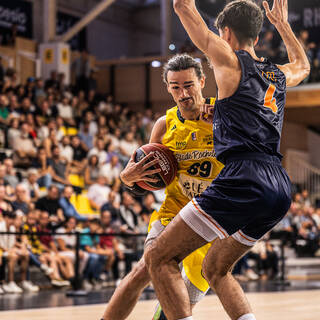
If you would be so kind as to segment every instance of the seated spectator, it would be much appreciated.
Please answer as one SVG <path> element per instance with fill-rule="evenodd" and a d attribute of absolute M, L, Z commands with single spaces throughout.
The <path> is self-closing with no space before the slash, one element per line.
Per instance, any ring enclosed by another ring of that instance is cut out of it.
<path fill-rule="evenodd" d="M 107 180 L 105 176 L 101 175 L 97 178 L 97 183 L 94 184 L 89 187 L 87 196 L 89 200 L 91 207 L 95 210 L 100 210 L 100 209 L 108 200 L 109 194 L 111 190 L 109 186 L 106 185 Z"/>
<path fill-rule="evenodd" d="M 88 220 L 88 218 L 80 215 L 77 211 L 73 205 L 70 201 L 71 198 L 73 194 L 73 190 L 72 186 L 65 186 L 62 196 L 59 201 L 59 203 L 63 211 L 65 218 L 67 219 L 71 217 L 73 217 L 78 221 L 83 222 Z"/>
<path fill-rule="evenodd" d="M 69 257 L 64 255 L 60 256 L 52 235 L 48 234 L 49 235 L 39 235 L 39 239 L 43 247 L 46 248 L 46 251 L 56 255 L 56 259 L 58 266 L 59 270 L 65 279 L 69 280 L 74 277 L 74 270 L 73 266 L 72 261 Z M 37 226 L 37 232 L 50 233 L 56 230 L 57 226 L 53 225 L 50 221 L 48 212 L 42 211 L 39 217 L 39 222 Z"/>
<path fill-rule="evenodd" d="M 13 210 L 12 205 L 10 201 L 6 200 L 6 189 L 4 185 L 0 185 L 0 212 L 3 214 L 11 213 Z"/>
<path fill-rule="evenodd" d="M 25 179 L 22 183 L 27 191 L 28 195 L 27 195 L 29 199 L 30 197 L 31 202 L 36 202 L 38 199 L 40 195 L 40 193 L 39 186 L 37 182 L 38 178 L 38 174 L 37 169 L 33 168 L 29 168 L 27 174 L 27 179 Z"/>
<path fill-rule="evenodd" d="M 110 250 L 113 254 L 108 261 L 106 271 L 109 272 L 112 266 L 114 279 L 117 280 L 120 278 L 119 275 L 118 264 L 119 260 L 124 260 L 125 256 L 123 251 L 116 237 L 112 235 L 114 231 L 111 226 L 111 215 L 110 211 L 101 211 L 101 216 L 102 232 L 111 234 L 107 236 L 100 236 L 100 246 L 102 249 L 106 249 Z M 131 264 L 129 260 L 127 264 Z"/>
<path fill-rule="evenodd" d="M 94 136 L 89 132 L 90 126 L 90 122 L 84 122 L 84 123 L 79 133 L 79 137 L 82 143 L 84 143 L 86 147 L 86 151 L 87 151 L 93 148 L 94 145 L 93 144 Z"/>
<path fill-rule="evenodd" d="M 58 115 L 58 111 L 55 105 L 51 106 L 50 105 L 48 101 L 49 100 L 43 100 L 41 103 L 39 109 L 38 107 L 35 113 L 36 121 L 39 125 L 42 124 L 46 124 L 51 119 L 49 118 L 54 118 Z"/>
<path fill-rule="evenodd" d="M 34 105 L 32 103 L 30 98 L 28 97 L 24 97 L 22 101 L 20 109 L 18 111 L 20 115 L 22 121 L 26 121 L 26 115 L 30 113 L 34 113 L 36 109 Z"/>
<path fill-rule="evenodd" d="M 125 138 L 120 141 L 119 149 L 120 151 L 119 157 L 121 162 L 124 167 L 129 160 L 131 156 L 139 146 L 137 142 L 134 138 L 134 134 L 132 132 L 128 132 L 125 134 Z"/>
<path fill-rule="evenodd" d="M 19 137 L 15 138 L 13 142 L 14 150 L 14 161 L 16 166 L 27 167 L 29 167 L 32 161 L 36 156 L 37 151 L 33 141 L 29 136 L 30 128 L 29 124 L 25 122 L 21 126 L 21 133 Z"/>
<path fill-rule="evenodd" d="M 16 172 L 14 168 L 13 160 L 9 158 L 7 158 L 4 160 L 4 164 L 6 168 L 6 172 L 5 179 L 12 188 L 16 188 L 16 187 L 19 182 L 19 180 L 16 174 Z"/>
<path fill-rule="evenodd" d="M 49 135 L 48 137 L 44 139 L 43 144 L 44 150 L 45 148 L 47 158 L 52 158 L 52 152 L 53 146 L 57 146 L 59 143 L 57 139 L 57 133 L 56 128 L 53 128 L 49 130 Z"/>
<path fill-rule="evenodd" d="M 97 139 L 95 147 L 89 151 L 88 156 L 89 157 L 93 155 L 97 155 L 98 156 L 100 165 L 104 165 L 106 163 L 108 156 L 107 152 L 105 150 L 105 143 L 103 139 Z"/>
<path fill-rule="evenodd" d="M 8 195 L 13 195 L 14 193 L 14 188 L 12 188 L 6 179 L 6 169 L 5 165 L 1 165 L 0 163 L 0 186 L 4 186 L 5 188 L 5 196 Z"/>
<path fill-rule="evenodd" d="M 39 291 L 39 287 L 34 285 L 29 281 L 27 279 L 27 273 L 29 265 L 29 254 L 27 248 L 24 244 L 17 242 L 15 235 L 0 235 L 0 247 L 3 253 L 3 258 L 6 259 L 8 267 L 8 283 L 2 286 L 3 290 L 8 293 L 21 293 L 24 291 L 16 284 L 14 274 L 15 268 L 18 264 L 20 266 L 21 286 L 27 291 L 35 292 Z M 17 216 L 13 213 L 7 213 L 4 217 L 3 223 L 0 223 L 0 232 L 16 232 L 16 227 L 15 229 L 14 222 Z"/>
<path fill-rule="evenodd" d="M 8 133 L 7 138 L 8 136 L 8 147 L 12 149 L 13 149 L 14 145 L 14 141 L 20 136 L 20 132 L 19 125 L 20 123 L 18 118 L 16 117 L 15 117 L 10 120 L 10 121 Z"/>
<path fill-rule="evenodd" d="M 22 184 L 18 184 L 15 190 L 16 198 L 16 200 L 12 202 L 12 206 L 14 211 L 20 210 L 21 211 L 26 215 L 32 207 L 33 205 L 29 196 L 26 188 L 24 184 L 20 183 Z"/>
<path fill-rule="evenodd" d="M 99 219 L 92 219 L 89 223 L 89 228 L 82 229 L 82 234 L 80 240 L 81 249 L 89 253 L 89 259 L 86 268 L 84 272 L 84 280 L 83 285 L 86 290 L 90 290 L 94 285 L 95 289 L 102 288 L 99 282 L 100 276 L 104 269 L 106 264 L 107 258 L 110 253 L 109 251 L 100 248 L 99 244 L 100 240 L 98 235 L 91 235 L 89 234 L 101 233 L 101 227 Z"/>
<path fill-rule="evenodd" d="M 5 128 L 9 123 L 9 108 L 8 110 L 9 101 L 6 95 L 2 94 L 0 96 L 0 124 L 4 126 Z"/>
<path fill-rule="evenodd" d="M 82 172 L 86 164 L 87 160 L 86 161 L 87 151 L 86 146 L 81 141 L 79 137 L 80 136 L 73 136 L 71 140 L 71 146 L 73 150 L 73 157 L 71 165 L 75 173 L 79 173 Z"/>
<path fill-rule="evenodd" d="M 119 157 L 117 155 L 113 155 L 111 158 L 110 162 L 103 165 L 100 172 L 101 174 L 108 177 L 108 183 L 112 185 L 113 184 L 118 180 L 120 175 L 121 169 L 121 165 L 119 161 Z"/>
<path fill-rule="evenodd" d="M 75 126 L 75 124 L 73 112 L 72 108 L 69 103 L 69 98 L 65 95 L 62 100 L 62 101 L 57 104 L 58 114 L 63 120 L 66 125 L 69 126 Z"/>
<path fill-rule="evenodd" d="M 53 182 L 57 185 L 59 189 L 62 189 L 65 185 L 70 183 L 68 178 L 70 170 L 70 167 L 67 161 L 60 156 L 60 150 L 59 146 L 53 146 L 52 151 L 52 158 L 49 166 L 48 171 L 52 178 Z"/>
<path fill-rule="evenodd" d="M 65 159 L 68 163 L 71 163 L 73 158 L 73 150 L 70 144 L 70 137 L 66 135 L 66 136 L 63 137 L 60 144 L 59 143 L 61 157 Z"/>
<path fill-rule="evenodd" d="M 56 232 L 57 234 L 55 237 L 57 244 L 60 256 L 64 256 L 69 257 L 72 261 L 74 265 L 75 263 L 76 236 L 72 235 L 59 235 L 59 233 L 75 233 L 76 229 L 77 221 L 75 217 L 70 217 L 65 221 L 64 227 L 60 227 Z M 79 266 L 79 274 L 82 275 L 86 267 L 89 256 L 88 252 L 81 250 L 79 252 L 79 257 L 80 261 Z"/>
<path fill-rule="evenodd" d="M 56 224 L 64 221 L 65 219 L 63 211 L 59 203 L 59 190 L 57 186 L 53 185 L 51 185 L 48 190 L 48 195 L 41 198 L 36 202 L 35 207 L 36 209 L 41 211 L 42 212 L 48 212 L 50 217 L 50 221 L 56 223 Z"/>
<path fill-rule="evenodd" d="M 27 215 L 25 224 L 22 227 L 22 231 L 25 235 L 22 237 L 22 241 L 29 249 L 29 253 L 30 261 L 36 266 L 42 270 L 50 279 L 52 285 L 61 287 L 69 285 L 69 282 L 62 279 L 59 273 L 56 256 L 50 253 L 41 243 L 38 236 L 35 234 L 37 231 L 37 215 L 34 211 L 30 211 Z"/>
<path fill-rule="evenodd" d="M 86 166 L 84 173 L 84 181 L 86 186 L 88 187 L 96 183 L 98 178 L 100 174 L 99 161 L 99 159 L 97 155 L 93 155 L 88 158 L 88 163 Z"/>
<path fill-rule="evenodd" d="M 38 178 L 37 183 L 38 183 L 40 187 L 44 187 L 48 189 L 51 185 L 52 181 L 52 177 L 49 173 L 49 169 L 50 161 L 47 157 L 45 149 L 41 146 L 38 150 L 37 156 L 33 161 L 31 166 L 37 170 Z"/>

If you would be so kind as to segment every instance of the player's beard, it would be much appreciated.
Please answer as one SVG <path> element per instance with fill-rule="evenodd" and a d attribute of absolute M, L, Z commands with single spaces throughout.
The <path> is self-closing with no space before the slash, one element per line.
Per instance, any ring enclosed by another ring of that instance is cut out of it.
<path fill-rule="evenodd" d="M 179 102 L 179 106 L 183 111 L 188 112 L 193 112 L 197 110 L 197 105 L 196 107 L 195 101 L 193 97 L 188 97 L 190 98 L 180 100 Z"/>

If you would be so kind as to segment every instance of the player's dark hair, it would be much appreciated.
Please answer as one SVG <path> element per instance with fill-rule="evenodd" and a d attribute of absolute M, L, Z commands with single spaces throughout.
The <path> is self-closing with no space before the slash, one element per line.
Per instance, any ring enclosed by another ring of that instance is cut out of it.
<path fill-rule="evenodd" d="M 178 72 L 178 71 L 187 70 L 193 67 L 199 80 L 205 77 L 201 63 L 189 55 L 187 54 L 178 54 L 174 56 L 164 65 L 163 70 L 163 80 L 167 85 L 167 75 L 169 71 Z"/>
<path fill-rule="evenodd" d="M 236 37 L 240 44 L 252 44 L 256 39 L 260 32 L 262 28 L 264 16 L 263 17 L 263 12 L 259 6 L 250 0 L 237 0 L 227 4 L 223 10 L 218 16 L 216 20 L 216 26 L 218 29 L 222 29 L 225 27 L 229 27 L 234 32 Z"/>

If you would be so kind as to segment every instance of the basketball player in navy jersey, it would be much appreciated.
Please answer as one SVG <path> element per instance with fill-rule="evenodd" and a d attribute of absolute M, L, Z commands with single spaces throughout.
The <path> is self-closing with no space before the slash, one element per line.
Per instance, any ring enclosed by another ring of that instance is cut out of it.
<path fill-rule="evenodd" d="M 216 238 L 216 244 L 210 248 L 202 266 L 202 273 L 218 296 L 229 317 L 234 320 L 252 320 L 256 319 L 240 285 L 232 276 L 230 271 L 237 260 L 249 250 L 262 236 L 273 228 L 285 215 L 290 205 L 290 180 L 281 165 L 280 142 L 286 95 L 286 87 L 296 86 L 309 74 L 310 66 L 304 51 L 295 36 L 288 22 L 288 9 L 287 0 L 275 0 L 271 11 L 266 1 L 263 2 L 267 17 L 280 34 L 288 53 L 289 63 L 284 65 L 275 65 L 266 59 L 257 57 L 254 50 L 263 22 L 263 12 L 254 2 L 247 0 L 234 1 L 229 3 L 219 15 L 216 22 L 220 37 L 211 32 L 196 9 L 195 0 L 174 0 L 174 8 L 194 44 L 207 55 L 212 64 L 218 88 L 218 97 L 216 101 L 213 122 L 213 130 L 217 159 L 226 165 L 219 175 L 205 191 L 187 204 L 157 239 L 146 249 L 145 260 L 158 298 L 168 319 L 191 320 L 192 316 L 187 290 L 181 276 L 178 263 L 191 252 Z"/>

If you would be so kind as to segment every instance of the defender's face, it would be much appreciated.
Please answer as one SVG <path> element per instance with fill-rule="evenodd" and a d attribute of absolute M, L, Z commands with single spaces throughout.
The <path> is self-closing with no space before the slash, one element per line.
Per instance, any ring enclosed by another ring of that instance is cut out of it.
<path fill-rule="evenodd" d="M 168 91 L 172 96 L 177 105 L 184 111 L 193 111 L 198 109 L 203 100 L 202 91 L 204 87 L 205 83 L 205 77 L 199 80 L 197 76 L 194 67 L 189 69 L 180 71 L 169 71 L 167 75 L 167 87 Z"/>

